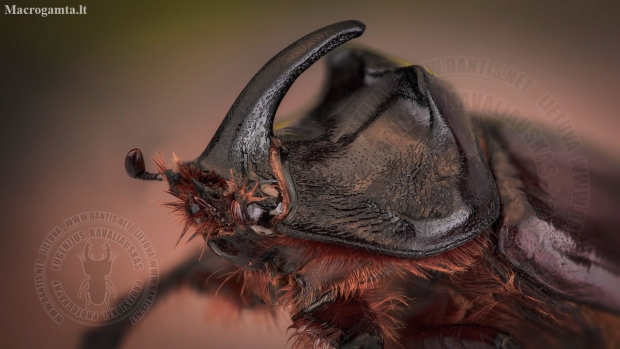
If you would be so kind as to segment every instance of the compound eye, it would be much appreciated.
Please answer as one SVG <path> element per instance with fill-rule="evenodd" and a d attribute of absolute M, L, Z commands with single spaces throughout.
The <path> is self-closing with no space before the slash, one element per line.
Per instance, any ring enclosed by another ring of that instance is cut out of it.
<path fill-rule="evenodd" d="M 250 217 L 253 222 L 257 222 L 263 214 L 265 211 L 257 205 L 253 204 L 249 204 L 247 208 L 247 212 L 249 217 Z"/>

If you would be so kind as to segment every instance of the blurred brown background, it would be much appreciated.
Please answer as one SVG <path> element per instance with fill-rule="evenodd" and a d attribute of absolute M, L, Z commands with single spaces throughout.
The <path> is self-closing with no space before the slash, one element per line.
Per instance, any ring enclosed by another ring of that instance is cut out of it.
<path fill-rule="evenodd" d="M 46 315 L 37 297 L 33 281 L 33 268 L 39 246 L 51 229 L 73 214 L 94 209 L 122 214 L 147 233 L 154 245 L 162 271 L 168 270 L 191 252 L 202 247 L 201 241 L 172 253 L 179 229 L 167 209 L 155 205 L 168 199 L 161 185 L 130 180 L 123 169 L 123 157 L 130 148 L 140 147 L 148 158 L 160 150 L 168 163 L 173 151 L 183 160 L 193 159 L 203 150 L 235 98 L 257 70 L 278 51 L 305 34 L 338 20 L 359 19 L 367 25 L 366 33 L 356 42 L 409 61 L 420 62 L 443 57 L 468 56 L 487 58 L 518 69 L 534 79 L 537 86 L 551 93 L 569 114 L 582 139 L 620 159 L 618 82 L 620 78 L 620 31 L 618 6 L 611 1 L 574 3 L 529 1 L 516 3 L 490 1 L 384 2 L 280 1 L 263 2 L 207 1 L 48 1 L 27 1 L 17 6 L 87 6 L 88 15 L 14 15 L 0 14 L 0 101 L 1 187 L 0 300 L 0 340 L 5 348 L 75 348 L 81 332 L 88 328 L 66 319 L 59 327 Z M 209 301 L 186 290 L 167 299 L 153 309 L 129 337 L 125 348 L 165 348 L 175 345 L 190 348 L 272 348 L 285 346 L 287 319 L 282 319 L 280 329 L 271 329 L 261 320 L 245 319 L 239 326 L 204 325 Z M 311 103 L 319 89 L 324 69 L 320 61 L 298 80 L 282 104 L 278 115 L 286 115 Z"/>

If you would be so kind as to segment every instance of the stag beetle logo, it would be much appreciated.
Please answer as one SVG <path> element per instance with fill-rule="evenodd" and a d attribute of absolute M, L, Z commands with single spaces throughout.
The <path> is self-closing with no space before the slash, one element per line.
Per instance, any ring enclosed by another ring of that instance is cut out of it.
<path fill-rule="evenodd" d="M 144 232 L 124 217 L 113 213 L 97 211 L 89 211 L 74 215 L 64 220 L 64 229 L 57 225 L 47 236 L 39 249 L 40 258 L 35 261 L 35 285 L 38 297 L 45 310 L 55 323 L 60 324 L 67 318 L 79 323 L 90 326 L 100 326 L 125 320 L 132 324 L 139 322 L 148 311 L 156 296 L 159 282 L 159 267 L 154 248 Z"/>
<path fill-rule="evenodd" d="M 113 263 L 118 256 L 118 253 L 113 253 L 106 238 L 104 248 L 104 256 L 100 259 L 93 259 L 91 251 L 92 245 L 89 238 L 82 253 L 78 253 L 77 256 L 82 262 L 84 272 L 88 277 L 82 284 L 78 293 L 78 298 L 82 298 L 84 292 L 86 300 L 85 309 L 89 309 L 90 304 L 100 304 L 105 303 L 107 311 L 110 309 L 109 298 L 111 292 L 114 298 L 117 298 L 117 292 L 112 282 L 107 277 L 111 272 Z"/>

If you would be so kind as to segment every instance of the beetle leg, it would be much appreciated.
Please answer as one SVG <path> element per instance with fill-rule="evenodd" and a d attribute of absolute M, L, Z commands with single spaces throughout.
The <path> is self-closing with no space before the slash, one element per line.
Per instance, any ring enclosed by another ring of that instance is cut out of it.
<path fill-rule="evenodd" d="M 85 308 L 87 310 L 89 310 L 89 307 L 92 302 L 90 293 L 90 289 L 88 289 L 85 294 L 86 301 Z"/>
<path fill-rule="evenodd" d="M 206 250 L 204 255 L 200 260 L 198 255 L 193 255 L 184 263 L 178 266 L 160 279 L 156 296 L 152 307 L 156 306 L 157 303 L 175 291 L 188 286 L 201 293 L 212 295 L 217 292 L 218 300 L 224 298 L 238 308 L 261 306 L 261 297 L 247 296 L 247 290 L 243 301 L 240 296 L 243 289 L 243 280 L 239 278 L 232 278 L 223 284 L 224 279 L 218 276 L 231 270 L 230 265 Z M 131 316 L 119 321 L 94 328 L 83 335 L 80 348 L 89 349 L 107 349 L 120 348 L 128 333 L 132 330 Z M 87 290 L 86 295 L 90 296 Z M 121 300 L 127 298 L 123 296 Z"/>
<path fill-rule="evenodd" d="M 345 349 L 382 349 L 384 345 L 384 335 L 377 316 L 372 310 L 368 302 L 359 293 L 346 299 L 336 298 L 324 302 L 307 310 L 303 310 L 292 317 L 293 324 L 290 328 L 295 328 L 293 348 L 306 349 L 314 348 Z"/>
<path fill-rule="evenodd" d="M 109 290 L 106 289 L 104 295 L 104 303 L 106 306 L 106 310 L 110 310 L 110 302 L 109 300 L 110 294 Z"/>

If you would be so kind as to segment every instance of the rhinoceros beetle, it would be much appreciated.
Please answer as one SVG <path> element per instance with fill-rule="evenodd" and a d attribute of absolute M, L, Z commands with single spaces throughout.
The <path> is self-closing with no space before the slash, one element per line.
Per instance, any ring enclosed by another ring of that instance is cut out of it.
<path fill-rule="evenodd" d="M 190 261 L 163 278 L 160 294 L 188 282 L 204 292 L 215 291 L 214 280 L 206 278 L 224 263 L 237 267 L 236 278 L 230 276 L 219 294 L 243 308 L 281 306 L 291 315 L 293 348 L 378 348 L 399 345 L 409 348 L 587 348 L 618 346 L 620 299 L 620 246 L 615 215 L 591 215 L 580 228 L 555 214 L 547 199 L 565 194 L 549 191 L 514 138 L 514 131 L 493 120 L 484 120 L 484 129 L 474 127 L 482 118 L 464 110 L 450 86 L 418 65 L 405 66 L 369 50 L 349 47 L 336 50 L 328 56 L 328 80 L 321 102 L 294 125 L 273 131 L 275 111 L 295 79 L 322 56 L 365 31 L 364 23 L 346 20 L 312 32 L 278 53 L 256 74 L 238 97 L 203 153 L 195 161 L 183 162 L 175 158 L 175 166 L 169 169 L 161 158 L 155 158 L 158 173 L 147 173 L 140 149 L 131 150 L 124 161 L 129 176 L 144 180 L 168 181 L 169 193 L 177 199 L 168 205 L 184 217 L 185 225 L 181 238 L 190 230 L 190 239 L 201 235 L 216 257 Z M 620 204 L 615 178 L 591 165 L 590 179 L 614 190 L 591 192 L 591 206 Z M 116 324 L 112 328 L 94 330 L 84 339 L 85 347 L 119 344 L 127 325 Z M 571 171 L 568 163 L 558 171 Z"/>

